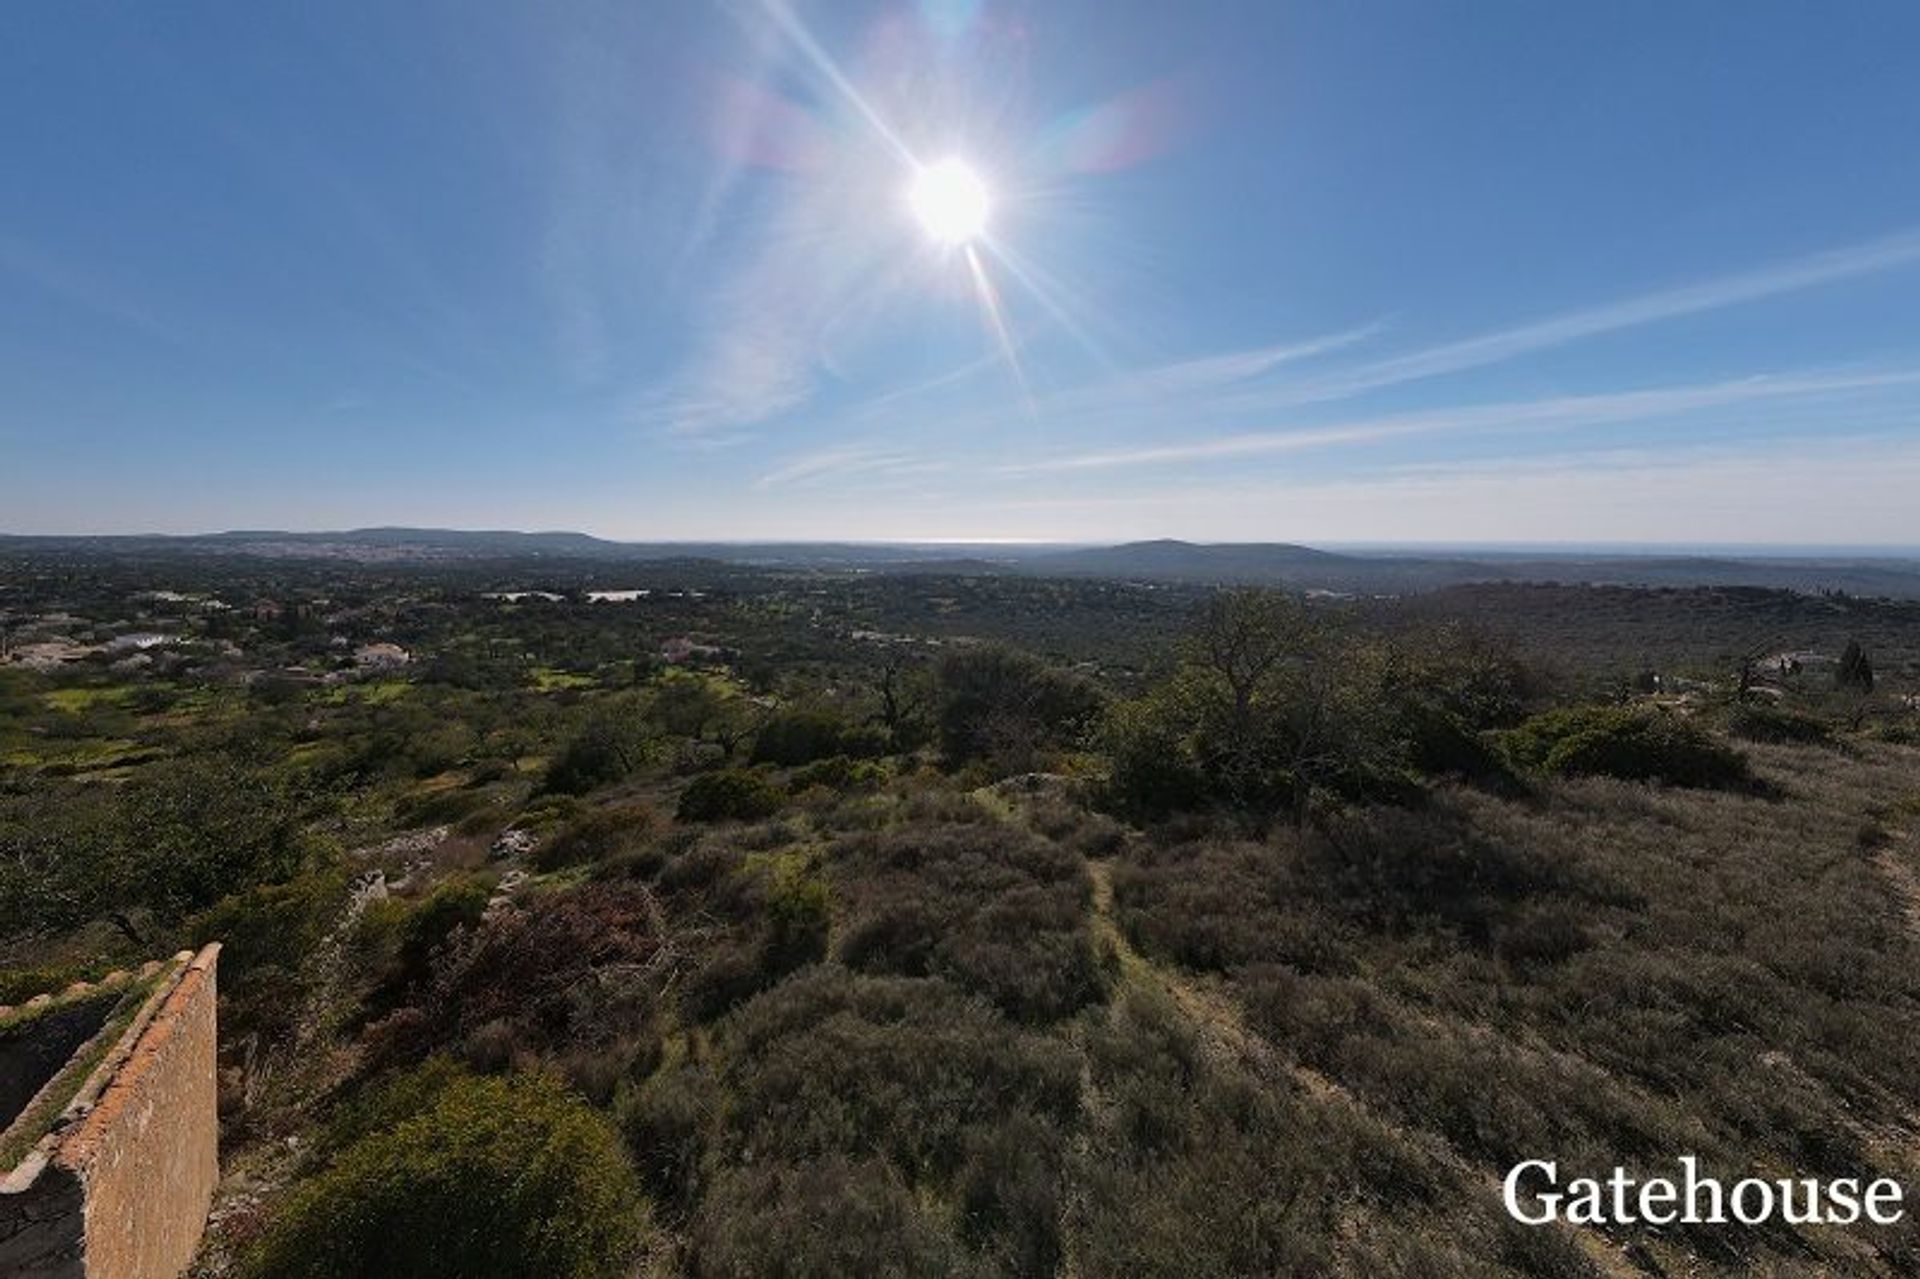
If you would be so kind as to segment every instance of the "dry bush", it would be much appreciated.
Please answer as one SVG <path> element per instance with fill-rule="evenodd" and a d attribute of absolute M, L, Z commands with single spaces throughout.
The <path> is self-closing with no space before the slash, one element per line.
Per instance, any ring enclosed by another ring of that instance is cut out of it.
<path fill-rule="evenodd" d="M 690 1271 L 697 1276 L 779 1275 L 857 1279 L 951 1279 L 994 1273 L 949 1232 L 940 1216 L 917 1198 L 903 1176 L 883 1161 L 832 1156 L 799 1164 L 754 1164 L 722 1173 L 693 1226 Z"/>
<path fill-rule="evenodd" d="M 1801 711 L 1749 702 L 1744 702 L 1732 708 L 1727 717 L 1727 728 L 1731 735 L 1745 740 L 1777 744 L 1799 743 L 1806 744 L 1827 744 L 1834 740 L 1834 729 L 1827 721 Z"/>
<path fill-rule="evenodd" d="M 985 996 L 1013 1016 L 1034 1022 L 1059 1018 L 1103 997 L 1104 980 L 1085 917 L 1090 891 L 1079 857 L 1013 826 L 997 824 L 955 828 L 917 825 L 843 839 L 833 850 L 830 869 L 844 908 L 839 957 L 857 971 L 908 976 L 939 976 Z"/>
<path fill-rule="evenodd" d="M 485 1028 L 498 1037 L 504 1028 L 515 1051 L 540 1052 L 562 1045 L 601 1042 L 642 1029 L 654 1016 L 654 986 L 674 955 L 666 947 L 655 896 L 643 885 L 604 883 L 531 897 L 523 906 L 496 912 L 475 929 L 458 934 L 435 962 L 433 975 L 413 1005 L 368 1029 L 377 1053 L 417 1056 L 454 1044 Z"/>
<path fill-rule="evenodd" d="M 713 1027 L 711 1055 L 660 1072 L 622 1098 L 621 1120 L 648 1180 L 661 1187 L 670 1208 L 693 1222 L 696 1273 L 763 1273 L 787 1256 L 817 1259 L 787 1273 L 829 1273 L 844 1260 L 856 1274 L 908 1244 L 908 1256 L 972 1273 L 968 1243 L 984 1258 L 1047 1258 L 1058 1254 L 1052 1175 L 1079 1108 L 1080 1056 L 1061 1041 L 1018 1029 L 985 1004 L 940 981 L 860 977 L 825 965 L 801 973 L 750 1001 Z M 956 1213 L 929 1204 L 967 1204 L 971 1212 L 956 1234 Z"/>
<path fill-rule="evenodd" d="M 538 844 L 529 860 L 536 870 L 545 871 L 602 861 L 636 849 L 656 831 L 660 820 L 651 807 L 642 802 L 593 809 L 573 819 L 553 837 Z"/>
<path fill-rule="evenodd" d="M 1165 847 L 1141 846 L 1120 862 L 1113 871 L 1114 899 L 1121 925 L 1134 944 L 1148 954 L 1203 971 L 1227 971 L 1247 964 L 1280 962 L 1308 971 L 1341 972 L 1352 966 L 1350 926 L 1312 899 L 1306 888 L 1298 845 L 1289 835 L 1268 843 L 1211 839 Z"/>
<path fill-rule="evenodd" d="M 1069 1222 L 1074 1272 L 1096 1279 L 1201 1275 L 1301 1274 L 1370 1276 L 1382 1273 L 1473 1276 L 1489 1273 L 1488 1259 L 1497 1257 L 1529 1274 L 1572 1277 L 1593 1273 L 1566 1239 L 1548 1230 L 1525 1242 L 1504 1233 L 1496 1201 L 1366 1114 L 1340 1101 L 1310 1100 L 1279 1081 L 1260 1078 L 1208 1051 L 1165 995 L 1137 989 L 1114 1003 L 1109 1020 L 1092 1028 L 1087 1045 L 1091 1091 L 1087 1141 L 1076 1156 Z"/>

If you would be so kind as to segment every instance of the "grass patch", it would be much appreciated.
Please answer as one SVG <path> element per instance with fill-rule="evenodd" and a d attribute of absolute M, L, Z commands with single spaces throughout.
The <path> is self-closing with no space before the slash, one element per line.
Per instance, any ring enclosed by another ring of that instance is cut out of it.
<path fill-rule="evenodd" d="M 562 670 L 552 667 L 543 666 L 534 668 L 528 673 L 532 688 L 541 693 L 592 688 L 597 686 L 597 680 L 591 676 Z"/>
<path fill-rule="evenodd" d="M 130 690 L 125 687 L 76 687 L 52 690 L 43 694 L 43 700 L 49 709 L 68 714 L 80 714 L 100 706 L 117 706 L 124 703 Z"/>
<path fill-rule="evenodd" d="M 405 699 L 414 686 L 405 680 L 380 680 L 335 685 L 318 694 L 313 700 L 323 704 L 341 706 L 352 704 L 375 706 L 391 705 Z"/>

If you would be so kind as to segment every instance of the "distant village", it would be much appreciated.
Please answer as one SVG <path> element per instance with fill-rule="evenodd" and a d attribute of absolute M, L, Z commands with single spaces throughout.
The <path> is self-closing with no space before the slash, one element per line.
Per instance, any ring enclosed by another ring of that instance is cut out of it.
<path fill-rule="evenodd" d="M 122 617 L 84 616 L 60 607 L 41 612 L 0 607 L 0 663 L 48 674 L 65 669 L 102 669 L 129 676 L 192 677 L 248 683 L 268 678 L 308 684 L 331 685 L 391 676 L 415 664 L 418 653 L 394 639 L 366 636 L 375 611 L 364 606 L 333 608 L 325 598 L 294 602 L 270 598 L 229 600 L 210 595 L 159 589 L 127 596 Z M 481 592 L 476 599 L 505 607 L 530 603 L 563 604 L 574 598 L 590 604 L 633 604 L 648 601 L 701 601 L 705 591 L 634 589 L 581 591 L 577 596 L 542 590 Z M 678 634 L 660 639 L 651 655 L 667 665 L 697 665 L 724 662 L 730 650 L 699 635 Z M 381 614 L 405 613 L 405 600 L 381 605 Z"/>

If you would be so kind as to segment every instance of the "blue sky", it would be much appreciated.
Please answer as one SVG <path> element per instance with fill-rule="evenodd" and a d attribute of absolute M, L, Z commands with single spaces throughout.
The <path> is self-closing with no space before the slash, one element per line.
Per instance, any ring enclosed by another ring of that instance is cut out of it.
<path fill-rule="evenodd" d="M 1114 0 L 733 0 L 729 3 L 73 3 L 10 7 L 0 66 L 0 531 L 61 532 L 423 524 L 580 530 L 629 538 L 1119 539 L 1920 544 L 1920 8 L 1910 4 L 1168 3 Z M 958 247 L 931 239 L 906 199 L 917 166 L 957 157 L 979 172 L 994 206 L 982 235 Z"/>

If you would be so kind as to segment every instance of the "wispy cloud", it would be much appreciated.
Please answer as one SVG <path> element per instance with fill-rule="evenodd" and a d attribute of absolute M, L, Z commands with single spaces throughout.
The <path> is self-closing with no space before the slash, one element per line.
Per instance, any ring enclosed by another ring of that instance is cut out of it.
<path fill-rule="evenodd" d="M 808 402 L 822 382 L 835 376 L 840 349 L 856 349 L 872 334 L 887 298 L 913 270 L 924 267 L 901 232 L 875 213 L 895 206 L 907 176 L 897 137 L 874 126 L 873 108 L 824 55 L 782 2 L 733 5 L 732 13 L 754 39 L 763 84 L 736 87 L 729 95 L 730 131 L 736 145 L 789 117 L 803 118 L 809 143 L 786 162 L 749 173 L 731 156 L 702 216 L 715 225 L 720 202 L 738 202 L 747 212 L 732 234 L 702 229 L 699 240 L 722 264 L 695 319 L 692 347 L 678 373 L 633 400 L 631 420 L 670 439 L 695 442 L 721 435 L 737 437 Z M 804 110 L 770 87 L 780 72 L 822 83 L 823 98 Z"/>
<path fill-rule="evenodd" d="M 1383 326 L 1377 322 L 1297 342 L 1272 345 L 1261 348 L 1196 358 L 1162 365 L 1133 376 L 1141 387 L 1167 392 L 1213 389 L 1226 385 L 1258 378 L 1283 366 L 1335 351 L 1363 341 L 1379 333 Z"/>
<path fill-rule="evenodd" d="M 881 474 L 898 477 L 927 475 L 948 469 L 945 463 L 923 459 L 909 452 L 880 450 L 853 446 L 825 450 L 805 455 L 759 477 L 754 483 L 754 488 L 764 490 L 790 485 L 855 476 L 870 477 Z"/>
<path fill-rule="evenodd" d="M 1697 386 L 1573 396 L 1281 427 L 1288 415 L 1312 405 L 1350 399 L 1405 382 L 1485 366 L 1597 336 L 1920 264 L 1920 230 L 1546 318 L 1464 339 L 1303 375 L 1298 366 L 1336 356 L 1385 331 L 1379 322 L 1261 348 L 1194 357 L 1098 379 L 1036 396 L 1036 414 L 1054 440 L 1099 440 L 1103 444 L 1058 456 L 1015 460 L 999 468 L 1002 473 L 1083 471 L 1279 454 L 1408 436 L 1522 427 L 1569 427 L 1655 417 L 1745 402 L 1857 390 L 1905 381 L 1910 375 L 1826 373 L 1742 379 Z M 870 432 L 878 421 L 910 422 L 930 448 L 941 439 L 965 443 L 993 421 L 993 409 L 959 397 L 891 393 L 870 412 L 856 409 L 841 420 Z M 1174 438 L 1151 438 L 1172 428 Z"/>
<path fill-rule="evenodd" d="M 1340 398 L 1391 385 L 1499 363 L 1523 355 L 1604 334 L 1739 305 L 1851 278 L 1886 272 L 1920 262 L 1920 230 L 1911 230 L 1864 244 L 1823 252 L 1689 285 L 1647 293 L 1615 303 L 1577 311 L 1361 365 L 1295 389 L 1295 394 L 1308 399 Z"/>
<path fill-rule="evenodd" d="M 876 185 L 876 176 L 892 173 L 886 166 L 848 162 L 842 174 L 811 175 L 804 182 L 765 177 L 777 206 L 757 230 L 754 245 L 742 246 L 739 262 L 710 289 L 695 328 L 693 349 L 679 374 L 634 401 L 632 420 L 670 438 L 685 439 L 758 426 L 809 401 L 824 377 L 831 377 L 838 347 L 858 347 L 870 332 L 883 299 L 913 265 L 909 248 L 873 230 L 873 209 L 886 208 L 898 192 Z"/>
<path fill-rule="evenodd" d="M 1095 451 L 1003 467 L 1009 473 L 1073 471 L 1283 454 L 1316 448 L 1418 435 L 1463 434 L 1519 428 L 1571 429 L 1695 412 L 1762 400 L 1825 395 L 1920 383 L 1920 370 L 1870 373 L 1757 377 L 1698 385 L 1482 404 L 1281 431 L 1239 433 L 1129 449 Z"/>
<path fill-rule="evenodd" d="M 91 272 L 59 258 L 37 246 L 8 235 L 0 234 L 0 272 L 21 279 L 63 302 L 93 315 L 168 342 L 179 342 L 180 334 L 146 307 Z"/>
<path fill-rule="evenodd" d="M 1636 541 L 1695 544 L 1916 545 L 1911 496 L 1920 486 L 1920 443 L 1910 431 L 1895 429 L 1715 445 L 1569 449 L 1552 455 L 1476 462 L 1401 463 L 1369 474 L 1321 478 L 1257 476 L 1208 483 L 1147 481 L 1122 491 L 925 490 L 907 485 L 853 504 L 828 487 L 801 489 L 780 500 L 714 510 L 688 509 L 678 536 L 793 538 L 831 527 L 837 536 L 872 540 L 975 541 L 987 529 L 999 540 L 1106 542 L 1166 536 L 1215 541 L 1535 543 Z"/>

